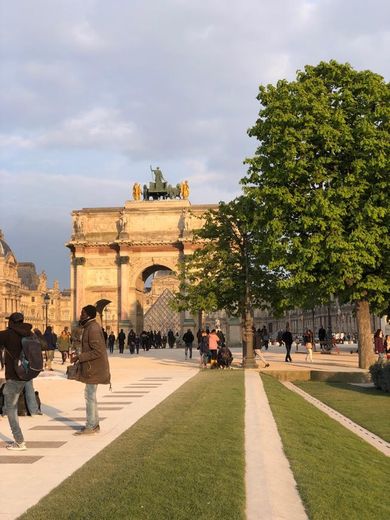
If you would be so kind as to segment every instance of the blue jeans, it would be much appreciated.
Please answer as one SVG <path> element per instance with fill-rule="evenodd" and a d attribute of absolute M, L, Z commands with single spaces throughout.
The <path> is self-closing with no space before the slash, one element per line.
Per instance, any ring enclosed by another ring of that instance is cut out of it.
<path fill-rule="evenodd" d="M 25 396 L 28 410 L 31 415 L 35 415 L 38 414 L 39 408 L 38 410 L 38 405 L 32 380 L 25 382 Z"/>
<path fill-rule="evenodd" d="M 85 389 L 86 412 L 86 428 L 92 429 L 99 425 L 99 420 L 97 402 L 96 393 L 98 384 L 86 384 Z"/>
<path fill-rule="evenodd" d="M 26 384 L 26 381 L 12 380 L 7 380 L 5 384 L 3 392 L 4 398 L 4 408 L 8 418 L 9 423 L 15 442 L 20 443 L 24 442 L 24 438 L 21 429 L 20 429 L 17 411 L 17 405 L 19 396 Z"/>

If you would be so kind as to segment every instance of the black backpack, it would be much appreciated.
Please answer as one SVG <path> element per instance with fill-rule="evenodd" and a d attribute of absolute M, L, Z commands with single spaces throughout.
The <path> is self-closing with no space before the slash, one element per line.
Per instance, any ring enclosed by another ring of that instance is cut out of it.
<path fill-rule="evenodd" d="M 38 376 L 43 369 L 43 361 L 41 343 L 36 335 L 34 333 L 33 335 L 24 337 L 21 340 L 22 346 L 22 350 L 18 360 L 15 361 L 15 371 L 19 379 L 26 381 L 30 380 Z"/>

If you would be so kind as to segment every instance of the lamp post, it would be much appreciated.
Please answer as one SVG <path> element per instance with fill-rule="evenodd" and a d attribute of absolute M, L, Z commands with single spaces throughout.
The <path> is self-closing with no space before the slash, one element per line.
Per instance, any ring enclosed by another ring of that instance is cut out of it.
<path fill-rule="evenodd" d="M 109 312 L 108 306 L 107 305 L 104 309 L 105 321 L 105 330 L 107 331 L 108 316 L 108 312 Z"/>
<path fill-rule="evenodd" d="M 50 297 L 48 293 L 46 293 L 44 297 L 45 311 L 45 326 L 47 330 L 48 324 L 48 308 L 50 301 Z"/>

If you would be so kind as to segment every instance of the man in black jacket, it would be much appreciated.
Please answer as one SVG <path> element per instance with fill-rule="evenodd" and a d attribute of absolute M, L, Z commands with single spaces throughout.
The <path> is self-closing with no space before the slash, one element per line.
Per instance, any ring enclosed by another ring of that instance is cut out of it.
<path fill-rule="evenodd" d="M 32 334 L 31 330 L 33 325 L 24 323 L 24 317 L 22 313 L 16 312 L 10 315 L 7 319 L 9 320 L 8 328 L 4 331 L 0 331 L 0 344 L 4 346 L 5 360 L 5 377 L 6 381 L 3 392 L 5 404 L 5 408 L 10 426 L 15 442 L 7 445 L 7 449 L 14 451 L 23 451 L 27 449 L 24 440 L 23 434 L 20 428 L 17 411 L 17 405 L 19 397 L 25 386 L 27 381 L 20 380 L 15 371 L 15 361 L 18 360 L 21 353 L 22 347 L 21 339 Z"/>
<path fill-rule="evenodd" d="M 183 340 L 185 344 L 185 359 L 187 359 L 188 352 L 189 350 L 189 356 L 191 360 L 192 356 L 192 350 L 193 346 L 194 336 L 190 329 L 188 329 L 186 333 L 183 336 Z"/>
<path fill-rule="evenodd" d="M 293 339 L 292 335 L 289 329 L 289 325 L 287 323 L 286 328 L 286 329 L 283 333 L 281 337 L 281 338 L 285 345 L 286 349 L 286 353 L 285 362 L 292 362 L 292 359 L 290 354 L 292 345 Z"/>

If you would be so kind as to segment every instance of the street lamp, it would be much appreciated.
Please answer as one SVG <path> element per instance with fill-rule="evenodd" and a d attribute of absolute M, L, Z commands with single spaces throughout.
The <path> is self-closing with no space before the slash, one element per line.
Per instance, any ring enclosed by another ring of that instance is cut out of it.
<path fill-rule="evenodd" d="M 44 297 L 45 311 L 45 324 L 47 330 L 48 324 L 48 308 L 50 301 L 50 297 L 48 293 L 46 293 Z"/>
<path fill-rule="evenodd" d="M 107 305 L 104 309 L 105 319 L 105 328 L 107 332 L 108 315 L 108 311 L 109 312 L 108 306 Z"/>

